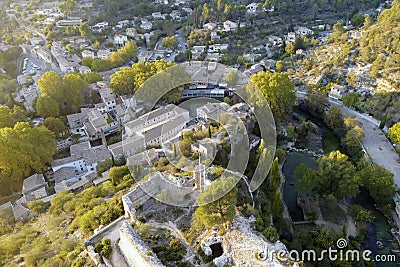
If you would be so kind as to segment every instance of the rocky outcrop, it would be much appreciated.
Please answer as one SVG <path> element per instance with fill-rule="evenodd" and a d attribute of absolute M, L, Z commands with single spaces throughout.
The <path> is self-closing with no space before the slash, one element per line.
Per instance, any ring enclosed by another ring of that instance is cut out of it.
<path fill-rule="evenodd" d="M 271 243 L 263 236 L 259 233 L 253 230 L 251 226 L 251 220 L 238 216 L 236 216 L 227 232 L 221 237 L 223 250 L 224 251 L 223 255 L 215 259 L 214 262 L 217 266 L 224 266 L 224 264 L 230 264 L 236 266 L 272 266 L 276 267 L 283 266 L 299 266 L 298 263 L 291 263 L 278 259 L 280 254 L 281 255 L 287 254 L 288 252 L 284 244 L 279 241 L 275 243 Z"/>

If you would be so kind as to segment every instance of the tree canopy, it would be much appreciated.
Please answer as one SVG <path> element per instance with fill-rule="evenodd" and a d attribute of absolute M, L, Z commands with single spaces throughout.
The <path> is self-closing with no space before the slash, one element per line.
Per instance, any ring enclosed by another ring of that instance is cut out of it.
<path fill-rule="evenodd" d="M 174 65 L 172 62 L 166 62 L 162 60 L 158 60 L 154 62 L 138 62 L 132 65 L 132 67 L 124 67 L 122 68 L 110 77 L 110 86 L 114 93 L 122 95 L 132 93 L 137 91 L 144 82 L 152 76 Z"/>
<path fill-rule="evenodd" d="M 395 186 L 393 177 L 394 175 L 383 167 L 376 164 L 373 164 L 362 169 L 360 173 L 361 178 L 363 183 L 365 187 L 367 187 L 371 196 L 376 202 L 376 203 L 382 207 L 389 204 L 393 203 L 393 194 L 397 191 Z"/>
<path fill-rule="evenodd" d="M 165 48 L 173 50 L 177 49 L 178 45 L 178 44 L 177 40 L 175 36 L 170 36 L 168 37 L 164 37 L 162 40 L 162 46 Z"/>
<path fill-rule="evenodd" d="M 238 191 L 237 187 L 233 187 L 233 189 L 229 191 L 230 187 L 231 189 L 235 182 L 235 180 L 233 177 L 222 177 L 219 179 L 214 181 L 198 196 L 196 200 L 199 206 L 196 210 L 196 216 L 205 226 L 210 227 L 217 226 L 221 226 L 225 224 L 233 219 L 235 214 L 235 208 L 237 200 L 237 195 Z M 223 196 L 213 202 L 209 203 L 213 198 Z"/>
<path fill-rule="evenodd" d="M 259 72 L 251 77 L 251 81 L 260 89 L 267 101 L 276 121 L 280 122 L 284 121 L 285 117 L 295 104 L 296 97 L 293 83 L 286 73 Z M 247 91 L 250 95 L 254 94 L 255 87 L 249 83 L 247 87 Z"/>
<path fill-rule="evenodd" d="M 41 99 L 38 97 L 38 102 L 41 101 L 40 105 L 36 107 L 40 109 L 42 113 L 43 111 L 43 116 L 56 116 L 55 113 L 49 113 L 55 111 L 54 102 L 48 98 L 55 100 L 58 104 L 61 114 L 67 114 L 76 111 L 83 102 L 83 92 L 88 88 L 88 83 L 84 80 L 80 74 L 76 73 L 68 73 L 63 77 L 59 74 L 53 71 L 49 71 L 44 74 L 38 81 L 39 88 L 43 95 L 47 95 Z"/>
<path fill-rule="evenodd" d="M 42 94 L 37 98 L 36 102 L 36 106 L 35 108 L 38 115 L 44 118 L 51 117 L 56 117 L 60 116 L 60 110 L 58 102 L 53 98 L 45 94 Z"/>
<path fill-rule="evenodd" d="M 387 133 L 391 140 L 396 143 L 400 143 L 400 122 L 394 124 L 388 131 Z"/>
<path fill-rule="evenodd" d="M 0 149 L 3 153 L 0 153 L 0 179 L 10 179 L 17 180 L 22 179 L 29 175 L 32 171 L 36 172 L 40 172 L 44 170 L 46 164 L 50 162 L 55 152 L 55 138 L 53 133 L 43 126 L 37 127 L 32 127 L 26 122 L 17 122 L 13 128 L 0 128 Z"/>
<path fill-rule="evenodd" d="M 339 199 L 347 197 L 354 197 L 358 194 L 360 185 L 362 185 L 360 177 L 357 173 L 355 166 L 350 162 L 348 156 L 347 156 L 339 151 L 335 151 L 317 160 L 318 166 L 315 172 L 313 172 L 303 167 L 296 172 L 303 176 L 301 177 L 298 185 L 301 191 L 312 191 L 317 194 L 323 196 L 332 195 Z"/>
<path fill-rule="evenodd" d="M 235 86 L 238 81 L 239 77 L 236 71 L 235 70 L 231 70 L 226 76 L 226 82 L 227 82 L 229 86 Z"/>
<path fill-rule="evenodd" d="M 135 43 L 130 41 L 125 43 L 124 47 L 120 48 L 116 52 L 112 52 L 109 58 L 105 59 L 103 59 L 97 58 L 92 60 L 92 59 L 85 58 L 85 60 L 83 60 L 83 64 L 90 66 L 91 70 L 94 72 L 100 72 L 109 70 L 123 65 L 123 63 L 134 57 L 138 50 L 138 49 Z"/>
<path fill-rule="evenodd" d="M 58 137 L 62 136 L 67 132 L 67 128 L 64 124 L 59 118 L 49 117 L 45 119 L 44 122 L 45 127 L 51 131 Z"/>

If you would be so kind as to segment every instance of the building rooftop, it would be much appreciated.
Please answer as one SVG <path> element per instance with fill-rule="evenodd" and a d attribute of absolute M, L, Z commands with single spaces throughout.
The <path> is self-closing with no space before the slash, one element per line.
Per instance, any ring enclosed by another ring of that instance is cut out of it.
<path fill-rule="evenodd" d="M 82 155 L 82 151 L 85 150 L 90 149 L 91 147 L 91 145 L 89 141 L 86 141 L 86 142 L 75 144 L 70 147 L 70 152 L 71 156 L 81 157 L 80 156 Z"/>
<path fill-rule="evenodd" d="M 59 159 L 53 160 L 51 163 L 51 167 L 54 168 L 70 163 L 75 162 L 77 159 L 77 157 L 71 157 L 70 155 L 70 157 Z"/>
<path fill-rule="evenodd" d="M 67 118 L 68 122 L 70 125 L 75 121 L 83 119 L 85 117 L 87 117 L 88 111 L 88 109 L 84 108 L 82 108 L 80 113 L 78 113 L 67 115 Z"/>
<path fill-rule="evenodd" d="M 82 156 L 85 161 L 86 164 L 88 165 L 92 165 L 99 162 L 103 161 L 111 157 L 110 152 L 107 148 L 106 146 L 102 145 L 94 147 L 82 151 Z"/>
<path fill-rule="evenodd" d="M 157 125 L 157 126 L 150 129 L 144 133 L 146 141 L 153 140 L 174 129 L 180 125 L 187 122 L 187 121 L 183 115 L 179 115 L 179 116 L 166 121 L 164 123 Z"/>
<path fill-rule="evenodd" d="M 25 179 L 24 178 L 22 192 L 24 194 L 31 191 L 35 190 L 42 187 L 45 187 L 47 184 L 44 178 L 43 174 L 35 174 L 31 176 Z"/>
<path fill-rule="evenodd" d="M 48 196 L 48 194 L 45 187 L 42 187 L 38 189 L 37 190 L 26 193 L 25 198 L 26 196 L 27 201 L 31 201 L 38 200 L 44 198 Z"/>
<path fill-rule="evenodd" d="M 20 199 L 16 200 L 12 207 L 12 210 L 15 220 L 23 221 L 24 220 L 32 213 L 26 206 L 27 201 L 25 197 L 21 197 Z"/>
<path fill-rule="evenodd" d="M 54 172 L 55 185 L 56 184 L 58 184 L 65 180 L 71 179 L 72 178 L 76 176 L 75 172 L 74 167 L 63 167 L 58 170 Z"/>

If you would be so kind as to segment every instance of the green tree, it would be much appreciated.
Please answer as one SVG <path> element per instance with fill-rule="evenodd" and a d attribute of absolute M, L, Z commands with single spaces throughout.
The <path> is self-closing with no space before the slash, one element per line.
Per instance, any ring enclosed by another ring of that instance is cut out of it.
<path fill-rule="evenodd" d="M 276 228 L 272 226 L 267 226 L 262 233 L 270 242 L 274 243 L 278 241 L 279 240 L 279 236 L 278 232 Z"/>
<path fill-rule="evenodd" d="M 385 168 L 374 163 L 373 165 L 363 168 L 360 173 L 361 178 L 363 183 L 368 189 L 371 196 L 379 206 L 383 207 L 388 204 L 392 204 L 393 200 L 393 196 L 396 191 L 396 188 L 394 183 L 393 174 L 385 169 Z"/>
<path fill-rule="evenodd" d="M 371 26 L 372 26 L 373 22 L 373 20 L 370 16 L 366 16 L 364 22 L 364 27 L 368 27 L 367 28 Z"/>
<path fill-rule="evenodd" d="M 349 160 L 347 156 L 339 151 L 335 151 L 317 160 L 318 166 L 316 173 L 316 180 L 317 190 L 319 194 L 323 196 L 331 194 L 337 198 L 337 199 L 341 199 L 345 197 L 354 197 L 358 194 L 361 183 L 359 175 L 357 175 L 356 170 L 354 166 Z"/>
<path fill-rule="evenodd" d="M 36 104 L 36 111 L 38 115 L 44 118 L 53 117 L 59 117 L 60 115 L 60 110 L 58 102 L 51 97 L 45 94 L 41 94 L 37 99 Z"/>
<path fill-rule="evenodd" d="M 12 111 L 9 107 L 5 106 L 0 106 L 0 128 L 9 127 L 11 127 L 10 128 L 14 126 L 14 121 L 12 117 Z"/>
<path fill-rule="evenodd" d="M 351 22 L 352 26 L 356 27 L 357 28 L 363 25 L 364 22 L 366 17 L 362 14 L 358 13 L 356 14 L 351 18 Z"/>
<path fill-rule="evenodd" d="M 297 185 L 296 183 L 296 188 L 297 188 L 299 192 L 303 193 L 307 194 L 305 193 L 315 192 L 316 184 L 316 176 L 315 171 L 311 169 L 306 167 L 302 162 L 296 169 L 294 173 L 295 176 L 299 179 Z"/>
<path fill-rule="evenodd" d="M 112 252 L 111 240 L 108 238 L 103 238 L 101 242 L 102 246 L 101 253 L 104 257 L 109 258 Z"/>
<path fill-rule="evenodd" d="M 326 93 L 325 93 L 318 88 L 312 87 L 311 87 L 307 89 L 307 93 L 306 97 L 305 102 L 307 106 L 311 111 L 317 113 L 317 114 L 321 114 L 325 111 L 325 107 L 329 102 Z"/>
<path fill-rule="evenodd" d="M 226 76 L 226 80 L 229 86 L 233 86 L 236 85 L 239 79 L 239 77 L 236 71 L 235 70 L 231 70 Z"/>
<path fill-rule="evenodd" d="M 325 122 L 328 127 L 338 133 L 342 133 L 344 129 L 344 117 L 339 106 L 335 105 L 333 105 L 328 111 L 325 116 L 324 119 Z"/>
<path fill-rule="evenodd" d="M 276 157 L 273 162 L 271 166 L 271 169 L 269 174 L 268 189 L 272 192 L 278 189 L 281 182 L 281 177 L 279 169 L 278 160 L 278 158 Z"/>
<path fill-rule="evenodd" d="M 46 211 L 48 207 L 48 205 L 41 200 L 36 200 L 28 203 L 28 208 L 34 212 L 34 213 L 39 214 L 40 214 Z"/>
<path fill-rule="evenodd" d="M 107 159 L 99 163 L 98 164 L 96 168 L 96 171 L 98 175 L 100 175 L 104 172 L 110 169 L 113 165 L 112 159 Z"/>
<path fill-rule="evenodd" d="M 17 122 L 13 128 L 0 128 L 0 151 L 3 151 L 0 154 L 0 181 L 4 179 L 11 179 L 18 181 L 28 175 L 33 171 L 41 173 L 43 171 L 47 163 L 51 161 L 55 151 L 55 141 L 54 134 L 44 127 L 32 127 L 26 122 Z"/>
<path fill-rule="evenodd" d="M 282 213 L 284 209 L 284 206 L 281 199 L 281 195 L 279 190 L 278 189 L 274 191 L 274 196 L 272 204 L 272 214 L 275 221 L 280 220 L 278 219 L 282 218 Z"/>
<path fill-rule="evenodd" d="M 62 121 L 58 118 L 49 117 L 44 120 L 44 124 L 46 127 L 48 129 L 54 133 L 57 137 L 60 137 L 67 133 L 67 128 Z"/>
<path fill-rule="evenodd" d="M 25 108 L 18 105 L 14 105 L 13 109 L 13 113 L 11 115 L 14 121 L 15 122 L 19 122 L 26 121 L 27 119 L 27 112 Z"/>
<path fill-rule="evenodd" d="M 111 168 L 109 172 L 109 177 L 111 180 L 113 184 L 117 184 L 121 181 L 124 176 L 130 174 L 128 166 L 124 165 L 125 166 L 116 166 Z"/>
<path fill-rule="evenodd" d="M 138 49 L 135 43 L 131 41 L 125 43 L 124 47 L 120 48 L 117 52 L 117 54 L 121 56 L 123 60 L 123 61 L 127 61 L 135 56 L 135 55 L 138 51 Z"/>
<path fill-rule="evenodd" d="M 337 22 L 333 27 L 333 32 L 330 37 L 329 40 L 329 42 L 336 43 L 346 43 L 348 39 L 347 33 L 344 27 L 342 22 Z"/>
<path fill-rule="evenodd" d="M 162 40 L 162 46 L 168 49 L 175 50 L 177 49 L 178 45 L 178 44 L 177 40 L 175 36 L 170 36 L 168 37 L 164 37 Z"/>
<path fill-rule="evenodd" d="M 99 49 L 101 44 L 100 43 L 97 39 L 94 44 L 91 46 L 95 49 Z"/>
<path fill-rule="evenodd" d="M 361 96 L 359 93 L 353 92 L 352 93 L 346 94 L 342 99 L 342 101 L 346 106 L 351 107 L 355 107 L 357 103 L 358 103 Z"/>
<path fill-rule="evenodd" d="M 396 143 L 400 143 L 400 122 L 399 122 L 395 124 L 388 130 L 387 134 L 392 141 Z"/>
<path fill-rule="evenodd" d="M 292 57 L 295 52 L 295 47 L 294 43 L 289 43 L 285 48 L 285 52 L 290 56 Z"/>
<path fill-rule="evenodd" d="M 348 85 L 349 86 L 353 88 L 356 87 L 357 83 L 357 78 L 355 74 L 353 73 L 351 73 L 347 75 L 346 80 L 346 81 Z"/>
<path fill-rule="evenodd" d="M 294 88 L 294 84 L 287 74 L 283 73 L 259 72 L 251 77 L 251 81 L 247 86 L 247 92 L 252 96 L 253 101 L 257 101 L 258 96 L 254 95 L 257 90 L 253 86 L 257 86 L 263 94 L 269 105 L 276 121 L 280 122 L 284 121 L 285 117 L 291 110 L 295 103 L 296 97 Z"/>
<path fill-rule="evenodd" d="M 292 125 L 288 125 L 287 128 L 287 139 L 288 141 L 292 141 L 298 137 L 298 134 L 296 132 L 296 128 Z"/>
<path fill-rule="evenodd" d="M 59 74 L 53 71 L 49 71 L 49 72 L 44 73 L 40 79 L 38 81 L 38 85 L 41 92 L 41 93 L 49 96 L 54 99 L 59 103 L 61 103 L 62 102 L 64 97 L 62 87 L 63 89 L 63 83 L 62 76 Z"/>
<path fill-rule="evenodd" d="M 237 196 L 238 190 L 236 186 L 234 186 L 235 182 L 235 178 L 231 177 L 222 177 L 217 180 L 213 181 L 197 198 L 196 200 L 199 206 L 196 210 L 195 214 L 198 219 L 206 226 L 210 228 L 214 226 L 221 226 L 227 223 L 233 219 L 235 215 L 235 208 L 237 200 Z M 219 198 L 211 203 L 207 203 L 215 198 Z"/>
<path fill-rule="evenodd" d="M 121 95 L 131 94 L 133 91 L 135 87 L 135 73 L 134 69 L 127 67 L 123 67 L 112 75 L 111 74 L 110 81 L 110 86 L 112 89 L 114 93 Z"/>
<path fill-rule="evenodd" d="M 101 59 L 97 58 L 92 61 L 91 66 L 92 71 L 96 72 L 100 72 L 108 70 L 114 67 L 109 59 L 102 60 L 104 59 Z"/>
<path fill-rule="evenodd" d="M 328 248 L 333 246 L 333 240 L 331 232 L 326 228 L 323 226 L 316 226 L 311 232 L 313 240 L 315 243 L 317 245 L 323 248 L 328 249 Z"/>
<path fill-rule="evenodd" d="M 84 75 L 84 79 L 88 84 L 92 84 L 103 80 L 102 76 L 96 72 L 90 72 Z"/>
<path fill-rule="evenodd" d="M 276 64 L 275 68 L 277 72 L 282 72 L 284 68 L 284 65 L 282 60 L 278 60 L 276 63 Z"/>
<path fill-rule="evenodd" d="M 356 221 L 359 222 L 372 222 L 373 220 L 373 216 L 371 212 L 358 205 L 351 205 L 348 210 L 349 215 Z"/>
<path fill-rule="evenodd" d="M 77 73 L 69 73 L 64 76 L 63 81 L 64 84 L 63 87 L 64 102 L 66 106 L 70 107 L 70 108 L 74 106 L 80 106 L 83 102 L 83 90 L 87 88 L 88 84 L 83 80 L 82 76 Z"/>
<path fill-rule="evenodd" d="M 79 27 L 79 31 L 82 37 L 86 37 L 90 31 L 90 29 L 89 25 L 86 22 L 82 23 Z"/>
<path fill-rule="evenodd" d="M 365 132 L 364 131 L 358 124 L 352 125 L 348 125 L 348 121 L 352 119 L 350 118 L 346 118 L 345 122 L 346 128 L 347 126 L 347 131 L 343 139 L 342 138 L 342 142 L 347 150 L 349 155 L 353 157 L 353 159 L 359 159 L 363 155 L 362 146 L 361 144 L 365 136 Z"/>
<path fill-rule="evenodd" d="M 92 57 L 83 57 L 82 60 L 81 64 L 84 66 L 91 67 L 94 60 Z"/>

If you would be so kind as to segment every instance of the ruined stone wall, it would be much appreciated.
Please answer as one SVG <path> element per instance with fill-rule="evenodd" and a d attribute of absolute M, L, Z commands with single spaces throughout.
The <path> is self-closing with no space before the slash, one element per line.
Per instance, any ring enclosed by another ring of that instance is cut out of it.
<path fill-rule="evenodd" d="M 148 178 L 148 180 L 138 183 L 134 189 L 130 192 L 124 196 L 122 198 L 126 218 L 131 217 L 131 219 L 135 212 L 135 208 L 139 207 L 145 203 L 145 202 L 151 198 L 151 195 L 156 195 L 161 191 L 159 180 L 160 179 L 159 175 L 155 175 Z"/>
<path fill-rule="evenodd" d="M 129 266 L 134 267 L 138 266 L 145 267 L 162 267 L 164 266 L 161 262 L 153 252 L 150 247 L 148 247 L 128 222 L 124 222 L 121 227 L 119 232 L 120 236 L 120 240 L 118 245 L 125 259 Z"/>

